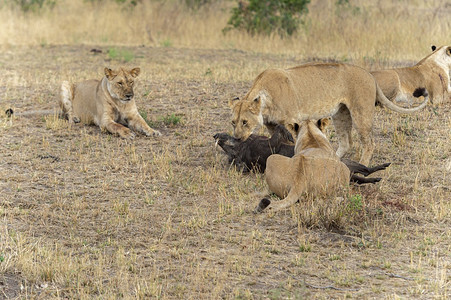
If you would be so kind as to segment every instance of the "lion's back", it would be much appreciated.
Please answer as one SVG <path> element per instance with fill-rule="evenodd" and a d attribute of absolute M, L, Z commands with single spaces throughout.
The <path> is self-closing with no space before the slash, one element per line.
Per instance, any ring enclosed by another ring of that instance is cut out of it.
<path fill-rule="evenodd" d="M 375 93 L 375 82 L 373 77 L 364 69 L 353 65 L 337 63 L 310 63 L 287 69 L 270 69 L 261 74 L 259 89 L 264 89 L 271 95 L 272 99 L 282 105 L 291 107 L 297 110 L 302 108 L 303 111 L 309 110 L 313 113 L 321 110 L 323 105 L 328 103 L 334 107 L 338 99 L 347 99 L 362 98 L 366 101 L 375 101 L 371 98 Z M 304 105 L 308 102 L 309 106 Z M 368 87 L 364 90 L 362 87 Z"/>
<path fill-rule="evenodd" d="M 327 193 L 338 190 L 347 186 L 348 186 L 350 178 L 350 172 L 346 165 L 339 160 L 338 157 L 328 157 L 308 156 L 304 158 L 303 167 L 305 171 L 305 179 L 308 184 L 309 188 L 308 187 L 309 192 L 318 193 Z"/>

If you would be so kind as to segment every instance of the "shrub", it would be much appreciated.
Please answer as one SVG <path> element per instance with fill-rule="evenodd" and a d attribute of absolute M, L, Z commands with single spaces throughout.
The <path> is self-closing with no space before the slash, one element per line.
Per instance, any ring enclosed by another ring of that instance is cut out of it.
<path fill-rule="evenodd" d="M 143 1 L 141 0 L 115 0 L 116 3 L 121 4 L 128 4 L 130 6 L 135 6 L 139 3 Z"/>
<path fill-rule="evenodd" d="M 342 18 L 346 18 L 359 15 L 361 11 L 360 7 L 353 5 L 348 1 L 350 0 L 337 0 L 335 4 L 336 7 L 335 10 L 336 15 Z"/>
<path fill-rule="evenodd" d="M 232 8 L 232 15 L 228 22 L 227 27 L 223 29 L 226 32 L 232 29 L 238 29 L 245 30 L 251 34 L 269 34 L 275 31 L 282 36 L 287 35 L 291 35 L 298 30 L 299 25 L 303 22 L 302 17 L 308 13 L 307 5 L 310 3 L 310 0 L 249 0 L 248 2 L 239 0 L 238 7 Z"/>
<path fill-rule="evenodd" d="M 43 7 L 47 7 L 52 8 L 56 5 L 57 0 L 11 0 L 11 4 L 16 7 L 18 7 L 24 12 L 36 12 L 40 11 Z"/>
<path fill-rule="evenodd" d="M 142 2 L 142 0 L 110 0 L 108 1 L 114 2 L 121 5 L 127 5 L 131 7 L 133 7 L 137 5 L 137 4 Z M 85 2 L 89 2 L 94 4 L 96 3 L 100 3 L 107 2 L 107 0 L 84 0 Z"/>
<path fill-rule="evenodd" d="M 207 5 L 212 3 L 213 0 L 183 0 L 183 3 L 190 9 L 196 10 L 203 6 Z"/>

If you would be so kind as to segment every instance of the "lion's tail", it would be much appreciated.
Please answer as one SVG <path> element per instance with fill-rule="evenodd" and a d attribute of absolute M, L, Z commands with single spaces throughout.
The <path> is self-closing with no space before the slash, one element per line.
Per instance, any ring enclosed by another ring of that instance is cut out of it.
<path fill-rule="evenodd" d="M 63 111 L 63 115 L 70 121 L 68 122 L 73 122 L 77 123 L 79 122 L 79 118 L 73 115 L 72 101 L 74 95 L 73 90 L 74 92 L 74 85 L 67 81 L 63 81 L 61 87 L 61 95 L 59 103 L 60 107 Z"/>
<path fill-rule="evenodd" d="M 60 105 L 63 110 L 67 107 L 72 105 L 73 94 L 72 91 L 73 91 L 72 84 L 68 81 L 63 81 L 61 87 L 61 94 Z"/>
<path fill-rule="evenodd" d="M 412 113 L 420 110 L 424 108 L 427 104 L 429 100 L 429 96 L 426 90 L 424 89 L 418 89 L 414 92 L 413 96 L 417 97 L 422 96 L 424 96 L 425 100 L 418 106 L 413 108 L 404 108 L 396 105 L 388 99 L 386 97 L 377 83 L 376 84 L 376 100 L 380 102 L 383 105 L 394 111 L 398 112 L 399 113 Z"/>

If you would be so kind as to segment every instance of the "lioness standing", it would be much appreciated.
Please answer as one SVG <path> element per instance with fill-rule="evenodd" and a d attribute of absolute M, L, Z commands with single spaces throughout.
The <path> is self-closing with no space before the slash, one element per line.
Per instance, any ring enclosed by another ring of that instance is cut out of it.
<path fill-rule="evenodd" d="M 397 106 L 388 100 L 376 83 L 372 75 L 364 69 L 353 65 L 333 63 L 311 63 L 288 69 L 269 69 L 261 73 L 255 80 L 252 87 L 243 100 L 235 99 L 229 102 L 233 114 L 232 121 L 235 137 L 245 140 L 260 126 L 265 125 L 271 131 L 275 124 L 289 125 L 309 119 L 320 119 L 325 117 L 332 116 L 334 126 L 339 139 L 337 154 L 340 158 L 346 153 L 352 144 L 351 135 L 351 130 L 354 125 L 360 137 L 363 147 L 360 163 L 364 165 L 369 164 L 374 148 L 372 134 L 373 118 L 376 100 L 392 110 L 402 113 L 409 113 L 417 111 L 425 107 L 428 100 L 427 96 L 422 104 L 415 108 L 407 109 Z"/>
<path fill-rule="evenodd" d="M 108 68 L 104 68 L 105 76 L 100 80 L 89 80 L 73 84 L 66 81 L 63 82 L 61 88 L 61 98 L 59 103 L 65 117 L 72 123 L 77 123 L 81 121 L 87 124 L 93 123 L 101 128 L 113 134 L 117 134 L 123 138 L 133 139 L 135 135 L 130 129 L 144 134 L 147 136 L 160 136 L 161 133 L 151 128 L 140 115 L 135 104 L 133 88 L 134 84 L 134 80 L 140 73 L 140 68 L 136 68 L 129 70 L 122 68 L 115 70 Z"/>
<path fill-rule="evenodd" d="M 412 103 L 415 96 L 414 91 L 423 88 L 429 95 L 430 101 L 435 104 L 439 104 L 446 103 L 451 101 L 451 83 L 450 79 L 451 61 L 451 46 L 444 46 L 437 48 L 432 45 L 432 53 L 430 54 L 415 65 L 410 67 L 372 71 L 371 73 L 374 77 L 387 98 L 392 101 Z"/>

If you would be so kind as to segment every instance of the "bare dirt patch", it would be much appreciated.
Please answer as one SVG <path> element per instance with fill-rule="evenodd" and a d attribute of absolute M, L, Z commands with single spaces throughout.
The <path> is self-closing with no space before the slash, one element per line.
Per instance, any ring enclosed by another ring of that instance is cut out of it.
<path fill-rule="evenodd" d="M 32 115 L 8 119 L 4 114 L 0 118 L 0 291 L 4 297 L 131 298 L 197 299 L 240 298 L 250 299 L 371 297 L 444 298 L 449 297 L 450 243 L 450 196 L 451 178 L 449 169 L 451 128 L 450 107 L 430 107 L 418 114 L 406 116 L 379 109 L 374 124 L 376 148 L 372 163 L 393 162 L 387 170 L 375 175 L 385 179 L 376 185 L 350 188 L 351 205 L 340 227 L 327 229 L 320 223 L 307 228 L 301 218 L 309 204 L 303 202 L 290 210 L 272 215 L 254 215 L 252 211 L 260 199 L 253 194 L 266 189 L 263 176 L 254 174 L 244 175 L 227 167 L 221 151 L 214 146 L 213 134 L 230 130 L 228 99 L 245 93 L 258 73 L 268 67 L 289 67 L 305 61 L 298 57 L 252 53 L 232 50 L 186 49 L 137 47 L 125 49 L 135 56 L 127 65 L 143 68 L 136 87 L 137 106 L 163 135 L 159 138 L 138 137 L 132 142 L 101 132 L 99 128 L 80 124 L 72 126 L 52 115 Z M 55 108 L 61 81 L 100 78 L 104 66 L 117 66 L 124 63 L 109 57 L 105 48 L 97 55 L 87 46 L 47 46 L 43 47 L 4 47 L 0 53 L 0 63 L 3 73 L 0 79 L 0 107 L 2 111 L 11 107 L 17 112 Z M 376 67 L 378 62 L 361 65 L 370 69 Z M 19 281 L 23 286 L 22 290 L 14 287 Z M 334 143 L 334 132 L 328 133 Z"/>

